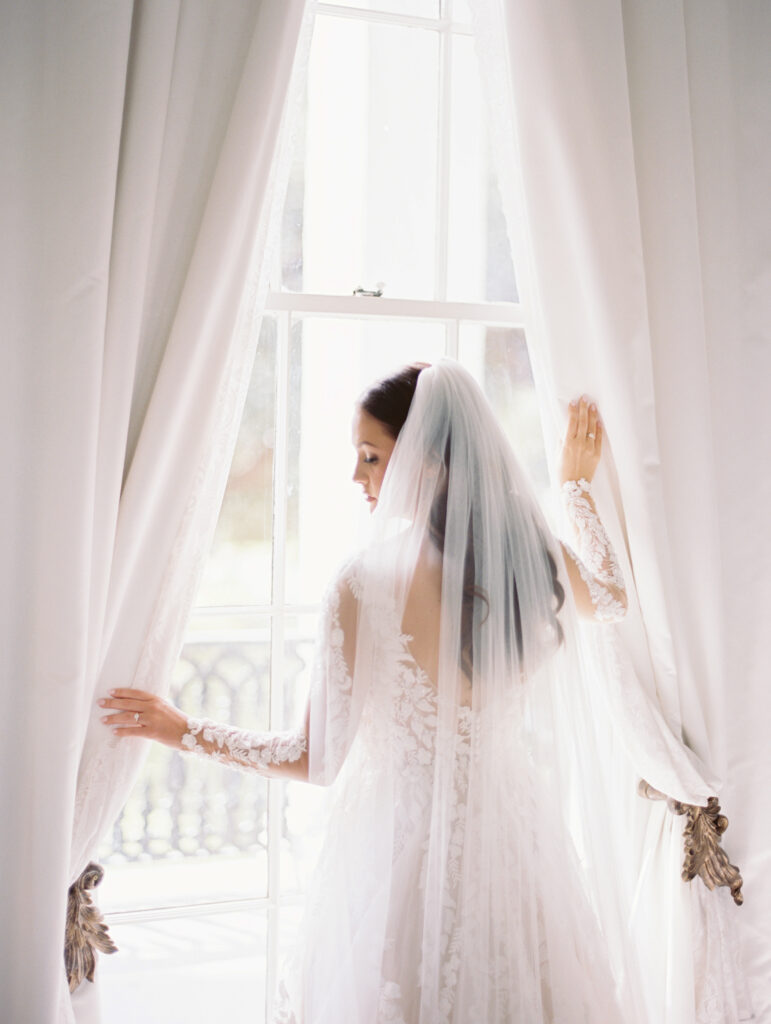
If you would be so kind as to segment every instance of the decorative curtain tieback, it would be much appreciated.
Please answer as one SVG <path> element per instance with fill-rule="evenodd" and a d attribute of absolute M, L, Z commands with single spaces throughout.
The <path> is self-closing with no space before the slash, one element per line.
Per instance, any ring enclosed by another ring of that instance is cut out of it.
<path fill-rule="evenodd" d="M 675 800 L 658 791 L 644 780 L 639 780 L 638 794 L 652 800 L 666 800 L 669 810 L 676 815 L 687 815 L 683 833 L 685 854 L 681 877 L 688 883 L 698 875 L 710 891 L 720 886 L 729 887 L 734 901 L 737 905 L 742 905 L 743 897 L 741 889 L 743 882 L 739 869 L 730 863 L 727 855 L 720 845 L 721 837 L 728 827 L 728 818 L 720 813 L 721 808 L 716 796 L 709 797 L 706 807 L 684 803 Z"/>
<path fill-rule="evenodd" d="M 95 950 L 109 954 L 117 952 L 118 948 L 112 941 L 100 910 L 94 905 L 89 891 L 102 882 L 104 875 L 103 867 L 91 861 L 76 881 L 69 887 L 65 942 L 65 962 L 70 992 L 78 988 L 84 978 L 93 983 L 96 959 Z"/>

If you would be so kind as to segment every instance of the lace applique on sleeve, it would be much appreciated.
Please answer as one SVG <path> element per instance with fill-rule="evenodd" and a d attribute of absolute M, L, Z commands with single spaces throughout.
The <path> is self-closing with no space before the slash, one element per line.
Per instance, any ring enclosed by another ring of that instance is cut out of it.
<path fill-rule="evenodd" d="M 604 527 L 598 515 L 591 495 L 589 482 L 583 478 L 577 481 L 566 481 L 562 486 L 561 491 L 567 514 L 573 526 L 578 539 L 579 555 L 566 544 L 565 548 L 575 563 L 582 579 L 586 585 L 594 610 L 594 619 L 604 622 L 612 622 L 623 618 L 626 612 L 626 593 L 624 580 L 614 551 Z"/>
<path fill-rule="evenodd" d="M 351 709 L 352 683 L 349 665 L 352 661 L 355 635 L 354 614 L 359 593 L 358 580 L 349 567 L 327 591 L 322 605 L 320 627 L 315 656 L 308 710 L 304 728 L 282 732 L 255 732 L 205 719 L 189 718 L 182 744 L 185 750 L 216 760 L 236 769 L 270 775 L 276 766 L 297 761 L 304 755 L 308 755 L 308 781 L 330 784 L 339 771 L 352 739 Z"/>
<path fill-rule="evenodd" d="M 182 738 L 182 743 L 186 750 L 217 760 L 229 766 L 246 771 L 266 772 L 271 766 L 297 761 L 307 751 L 307 739 L 304 731 L 268 732 L 254 732 L 204 719 L 189 718 L 187 731 Z"/>

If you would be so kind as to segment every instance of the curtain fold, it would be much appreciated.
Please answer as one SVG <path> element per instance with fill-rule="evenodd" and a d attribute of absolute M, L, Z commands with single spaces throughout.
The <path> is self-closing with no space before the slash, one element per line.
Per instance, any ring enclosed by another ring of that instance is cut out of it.
<path fill-rule="evenodd" d="M 73 1019 L 63 971 L 64 915 L 68 885 L 81 873 L 129 792 L 148 745 L 117 742 L 102 724 L 95 700 L 113 686 L 134 685 L 164 693 L 217 516 L 253 358 L 291 154 L 293 119 L 311 26 L 306 0 L 229 0 L 215 6 L 205 2 L 115 2 L 109 5 L 82 0 L 77 4 L 33 3 L 4 9 L 2 38 L 3 150 L 3 304 L 9 341 L 3 341 L 3 445 L 2 544 L 9 588 L 4 588 L 2 663 L 6 724 L 2 746 L 4 789 L 0 846 L 5 907 L 2 958 L 4 1014 L 33 1023 Z"/>
<path fill-rule="evenodd" d="M 726 536 L 719 514 L 737 518 L 724 494 L 729 475 L 716 365 L 726 365 L 725 346 L 743 344 L 742 330 L 726 321 L 725 306 L 735 310 L 754 281 L 767 278 L 769 216 L 759 208 L 758 169 L 769 166 L 768 132 L 751 147 L 740 140 L 756 128 L 759 109 L 771 110 L 771 76 L 759 70 L 771 36 L 769 10 L 758 3 L 637 3 L 632 0 L 476 0 L 474 18 L 494 132 L 493 149 L 517 266 L 530 300 L 534 371 L 545 409 L 545 429 L 555 449 L 567 400 L 583 391 L 597 400 L 611 441 L 596 481 L 599 504 L 635 593 L 625 622 L 596 641 L 595 662 L 611 697 L 612 716 L 636 774 L 676 799 L 699 805 L 731 781 L 731 706 L 736 645 L 726 628 L 732 602 L 725 583 L 740 579 L 722 559 Z M 680 881 L 682 820 L 634 796 L 632 776 L 625 783 L 635 822 L 629 841 L 639 881 L 629 908 L 633 934 L 644 948 L 649 1020 L 677 1023 L 746 1020 L 750 1012 L 736 951 L 736 927 L 749 908 L 734 909 L 725 890 L 712 894 Z M 740 241 L 732 214 L 753 186 L 758 220 Z M 729 829 L 724 843 L 732 860 L 757 871 L 761 858 Z M 758 786 L 726 814 L 755 815 L 762 797 Z M 767 764 L 766 743 L 751 727 L 747 736 L 759 764 Z M 759 927 L 745 949 L 747 962 L 768 962 L 757 946 Z M 755 982 L 755 1004 L 768 1005 L 767 983 Z M 746 62 L 755 69 L 751 84 L 742 84 Z M 747 174 L 736 165 L 739 151 L 748 159 Z M 725 225 L 725 236 L 711 230 L 716 220 Z M 744 640 L 754 640 L 745 621 Z M 749 916 L 760 922 L 759 906 Z"/>

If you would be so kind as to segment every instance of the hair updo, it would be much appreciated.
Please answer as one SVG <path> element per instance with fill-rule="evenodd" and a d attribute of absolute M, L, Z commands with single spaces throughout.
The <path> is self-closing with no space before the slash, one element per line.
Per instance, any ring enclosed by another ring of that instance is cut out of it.
<path fill-rule="evenodd" d="M 407 418 L 416 387 L 419 374 L 431 364 L 425 363 L 414 363 L 405 366 L 390 376 L 376 382 L 359 398 L 358 405 L 362 410 L 383 424 L 392 438 L 396 440 Z"/>
<path fill-rule="evenodd" d="M 395 441 L 407 418 L 415 392 L 419 374 L 431 364 L 416 362 L 405 366 L 391 375 L 376 382 L 360 397 L 358 404 L 361 409 L 382 424 Z M 460 665 L 467 678 L 472 682 L 474 663 L 475 602 L 480 601 L 489 607 L 487 595 L 476 585 L 473 537 L 473 522 L 468 523 L 468 539 L 464 567 Z M 429 536 L 439 551 L 443 551 L 448 498 L 446 483 L 435 495 L 429 518 Z M 560 644 L 564 641 L 564 634 L 557 616 L 564 602 L 565 593 L 558 579 L 557 566 L 544 538 L 542 551 L 550 577 L 556 607 L 551 610 L 551 619 Z M 517 580 L 513 575 L 511 597 L 513 603 L 516 646 L 520 662 L 523 658 L 525 641 L 523 636 Z M 449 467 L 452 438 L 448 438 L 444 459 L 445 468 Z"/>

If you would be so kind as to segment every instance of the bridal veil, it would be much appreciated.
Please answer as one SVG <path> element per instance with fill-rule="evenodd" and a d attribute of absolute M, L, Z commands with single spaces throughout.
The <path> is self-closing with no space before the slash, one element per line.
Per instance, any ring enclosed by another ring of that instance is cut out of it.
<path fill-rule="evenodd" d="M 622 900 L 613 896 L 624 870 L 604 768 L 596 753 L 598 730 L 608 729 L 602 700 L 583 661 L 574 606 L 560 545 L 553 537 L 521 468 L 477 383 L 457 362 L 443 359 L 420 373 L 409 414 L 387 468 L 366 549 L 345 564 L 327 592 L 307 713 L 310 779 L 334 789 L 329 832 L 309 895 L 302 949 L 285 977 L 277 1019 L 299 1023 L 401 1021 L 405 1024 L 524 1022 L 634 1022 L 635 966 L 623 938 Z"/>

